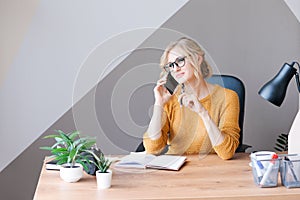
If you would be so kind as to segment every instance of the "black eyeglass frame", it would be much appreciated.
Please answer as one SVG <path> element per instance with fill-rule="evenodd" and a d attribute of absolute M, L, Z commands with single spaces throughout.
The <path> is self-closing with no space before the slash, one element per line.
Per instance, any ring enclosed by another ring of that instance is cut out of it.
<path fill-rule="evenodd" d="M 177 59 L 173 62 L 168 63 L 163 67 L 166 72 L 170 72 L 172 67 L 173 70 L 175 66 L 175 65 L 180 68 L 185 66 L 185 60 L 187 56 L 185 56 L 181 57 L 175 58 Z"/>

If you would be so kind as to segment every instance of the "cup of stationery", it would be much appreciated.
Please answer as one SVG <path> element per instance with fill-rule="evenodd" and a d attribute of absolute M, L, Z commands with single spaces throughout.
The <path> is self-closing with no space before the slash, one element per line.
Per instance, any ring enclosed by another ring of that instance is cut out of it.
<path fill-rule="evenodd" d="M 291 188 L 300 187 L 300 156 L 299 154 L 295 154 L 291 155 L 288 154 L 283 157 L 282 158 L 280 164 L 280 171 L 281 183 L 287 188 Z"/>
<path fill-rule="evenodd" d="M 278 156 L 275 152 L 267 151 L 258 151 L 260 152 L 251 153 L 250 157 L 251 159 L 252 172 L 255 184 L 262 188 L 267 187 L 276 187 L 278 184 L 278 175 L 280 162 L 279 161 Z"/>

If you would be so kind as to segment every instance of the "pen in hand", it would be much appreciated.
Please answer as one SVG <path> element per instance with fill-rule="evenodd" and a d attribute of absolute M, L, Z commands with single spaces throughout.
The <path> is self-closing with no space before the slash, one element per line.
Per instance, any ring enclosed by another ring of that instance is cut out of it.
<path fill-rule="evenodd" d="M 182 82 L 181 87 L 181 93 L 182 95 L 185 91 L 185 86 Z M 181 108 L 183 104 L 182 99 L 181 97 L 180 102 L 180 106 Z"/>

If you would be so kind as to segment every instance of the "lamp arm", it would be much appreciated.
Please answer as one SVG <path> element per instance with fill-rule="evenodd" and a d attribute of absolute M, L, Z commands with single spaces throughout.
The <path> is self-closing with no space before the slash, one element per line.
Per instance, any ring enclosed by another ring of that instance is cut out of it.
<path fill-rule="evenodd" d="M 299 74 L 297 71 L 295 75 L 296 76 L 296 80 L 299 93 L 300 93 L 300 87 Z M 299 70 L 300 72 L 300 66 L 298 62 L 294 62 L 298 65 Z"/>

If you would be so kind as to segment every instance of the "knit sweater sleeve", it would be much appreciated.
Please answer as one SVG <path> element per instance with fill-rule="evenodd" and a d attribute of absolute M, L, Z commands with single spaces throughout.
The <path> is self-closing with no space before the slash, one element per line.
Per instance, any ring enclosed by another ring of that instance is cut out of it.
<path fill-rule="evenodd" d="M 145 133 L 144 134 L 143 138 L 143 142 L 146 152 L 150 154 L 160 154 L 163 150 L 167 144 L 168 139 L 169 127 L 169 120 L 167 116 L 165 109 L 162 117 L 165 122 L 162 129 L 161 130 L 161 136 L 158 138 L 154 140 L 150 139 L 147 132 Z"/>
<path fill-rule="evenodd" d="M 223 159 L 228 159 L 232 158 L 238 145 L 239 145 L 240 129 L 238 122 L 240 109 L 239 111 L 239 100 L 237 95 L 234 91 L 230 90 L 227 90 L 225 97 L 225 103 L 222 108 L 220 115 L 219 127 L 220 131 L 224 134 L 225 137 L 223 142 L 220 144 L 214 147 L 215 152 Z"/>

